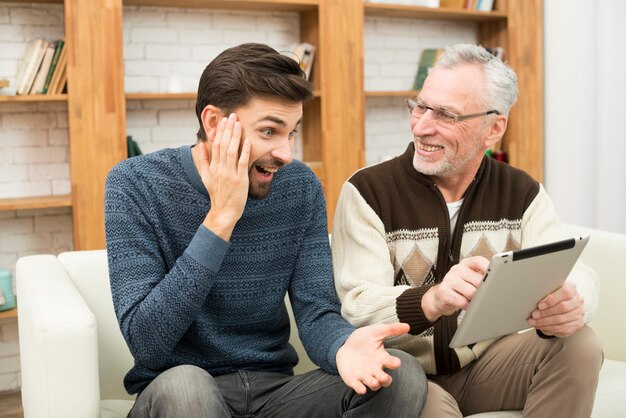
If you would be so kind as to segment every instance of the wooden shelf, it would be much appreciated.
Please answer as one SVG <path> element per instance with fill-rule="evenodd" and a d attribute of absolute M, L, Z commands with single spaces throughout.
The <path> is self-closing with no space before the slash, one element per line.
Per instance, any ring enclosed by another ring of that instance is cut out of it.
<path fill-rule="evenodd" d="M 47 208 L 72 207 L 72 199 L 70 195 L 58 195 L 56 196 L 42 196 L 18 198 L 8 198 L 0 199 L 0 211 L 5 211 L 29 209 L 43 209 Z"/>
<path fill-rule="evenodd" d="M 13 308 L 8 310 L 2 311 L 0 311 L 0 320 L 6 319 L 17 318 L 17 307 L 15 307 Z"/>
<path fill-rule="evenodd" d="M 16 3 L 36 3 L 55 4 L 63 4 L 65 0 L 11 0 L 11 2 Z"/>
<path fill-rule="evenodd" d="M 5 96 L 0 96 L 0 103 L 5 102 L 62 102 L 67 101 L 67 94 L 53 95 L 40 95 L 27 95 Z"/>
<path fill-rule="evenodd" d="M 190 93 L 126 93 L 124 97 L 128 100 L 196 100 L 197 94 L 189 92 Z M 314 97 L 320 97 L 320 93 L 319 90 L 314 90 L 313 93 Z"/>
<path fill-rule="evenodd" d="M 416 97 L 419 92 L 418 90 L 405 90 L 403 91 L 366 91 L 365 93 L 366 97 L 404 97 L 402 98 Z"/>
<path fill-rule="evenodd" d="M 196 93 L 126 93 L 125 96 L 127 100 L 196 100 Z"/>
<path fill-rule="evenodd" d="M 471 10 L 423 7 L 417 6 L 388 4 L 364 3 L 365 15 L 369 16 L 424 19 L 484 22 L 507 21 L 507 14 L 500 12 L 483 12 Z"/>
<path fill-rule="evenodd" d="M 123 5 L 148 6 L 200 8 L 210 9 L 249 10 L 274 11 L 282 11 L 304 12 L 314 10 L 318 7 L 319 0 L 239 0 L 235 1 L 229 0 L 180 0 L 176 1 L 172 0 L 124 0 Z"/>

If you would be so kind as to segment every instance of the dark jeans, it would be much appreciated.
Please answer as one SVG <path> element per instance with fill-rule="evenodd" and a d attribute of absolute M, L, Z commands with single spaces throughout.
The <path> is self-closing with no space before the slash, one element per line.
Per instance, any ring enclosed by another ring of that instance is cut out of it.
<path fill-rule="evenodd" d="M 402 365 L 398 370 L 388 371 L 393 378 L 391 386 L 359 395 L 344 384 L 339 376 L 329 374 L 319 369 L 301 375 L 291 376 L 277 373 L 245 371 L 214 377 L 199 367 L 187 365 L 175 367 L 162 373 L 141 393 L 129 414 L 129 418 L 166 417 L 186 418 L 275 417 L 293 418 L 298 417 L 369 417 L 418 418 L 426 399 L 427 383 L 424 373 L 415 358 L 400 351 L 388 350 L 401 359 Z"/>

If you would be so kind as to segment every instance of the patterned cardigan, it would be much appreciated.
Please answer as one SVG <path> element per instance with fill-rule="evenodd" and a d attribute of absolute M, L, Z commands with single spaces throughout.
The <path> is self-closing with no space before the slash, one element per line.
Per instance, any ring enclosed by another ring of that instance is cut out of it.
<path fill-rule="evenodd" d="M 357 171 L 343 186 L 336 211 L 332 236 L 332 246 L 335 282 L 342 305 L 342 313 L 355 327 L 375 323 L 406 322 L 412 327 L 409 334 L 387 340 L 386 345 L 407 351 L 417 357 L 428 375 L 453 373 L 480 356 L 495 339 L 486 340 L 467 347 L 449 349 L 448 345 L 457 327 L 459 313 L 442 317 L 433 323 L 427 320 L 421 308 L 421 298 L 428 289 L 441 281 L 450 268 L 466 257 L 481 255 L 489 258 L 495 253 L 547 243 L 570 236 L 560 222 L 545 188 L 522 171 L 485 157 L 473 181 L 466 192 L 453 235 L 450 230 L 450 221 L 446 202 L 430 177 L 418 173 L 412 166 L 414 147 L 411 143 L 404 154 L 392 160 Z M 585 323 L 596 309 L 598 297 L 598 275 L 579 261 L 568 278 L 575 283 L 585 302 Z"/>

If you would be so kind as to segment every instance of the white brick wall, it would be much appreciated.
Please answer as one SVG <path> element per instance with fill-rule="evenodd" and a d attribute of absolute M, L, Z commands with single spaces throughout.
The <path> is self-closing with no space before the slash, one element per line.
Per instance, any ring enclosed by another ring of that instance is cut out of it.
<path fill-rule="evenodd" d="M 0 103 L 0 198 L 64 194 L 70 192 L 69 170 L 67 108 L 65 103 Z M 39 253 L 56 253 L 72 249 L 71 211 L 67 208 L 62 209 L 11 211 L 0 212 L 0 267 L 14 272 L 15 261 L 21 256 Z M 57 39 L 63 36 L 63 6 L 47 4 L 0 3 L 0 77 L 15 83 L 17 70 L 28 42 L 38 37 Z M 18 389 L 21 384 L 17 324 L 15 319 L 0 320 L 0 391 Z"/>
<path fill-rule="evenodd" d="M 439 48 L 461 42 L 475 43 L 477 39 L 477 28 L 475 23 L 462 23 L 395 18 L 366 17 L 365 23 L 364 48 L 365 57 L 364 61 L 365 91 L 399 91 L 412 89 L 419 62 L 421 51 L 426 48 Z M 408 114 L 403 98 L 389 98 L 369 97 L 366 101 L 366 164 L 371 165 L 402 153 L 411 139 Z"/>
<path fill-rule="evenodd" d="M 0 198 L 20 197 L 42 195 L 54 195 L 70 193 L 68 136 L 67 121 L 67 105 L 63 103 L 0 103 L 0 182 Z"/>

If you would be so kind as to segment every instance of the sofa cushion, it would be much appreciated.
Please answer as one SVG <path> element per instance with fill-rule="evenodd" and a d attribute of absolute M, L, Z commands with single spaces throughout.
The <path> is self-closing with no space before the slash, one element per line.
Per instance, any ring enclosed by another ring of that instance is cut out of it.
<path fill-rule="evenodd" d="M 106 400 L 101 400 L 100 405 L 100 418 L 126 418 L 132 407 L 135 401 L 130 400 L 126 400 L 108 399 Z"/>
<path fill-rule="evenodd" d="M 600 373 L 600 377 L 593 410 L 592 418 L 621 418 L 625 416 L 626 412 L 626 362 L 605 359 Z"/>

